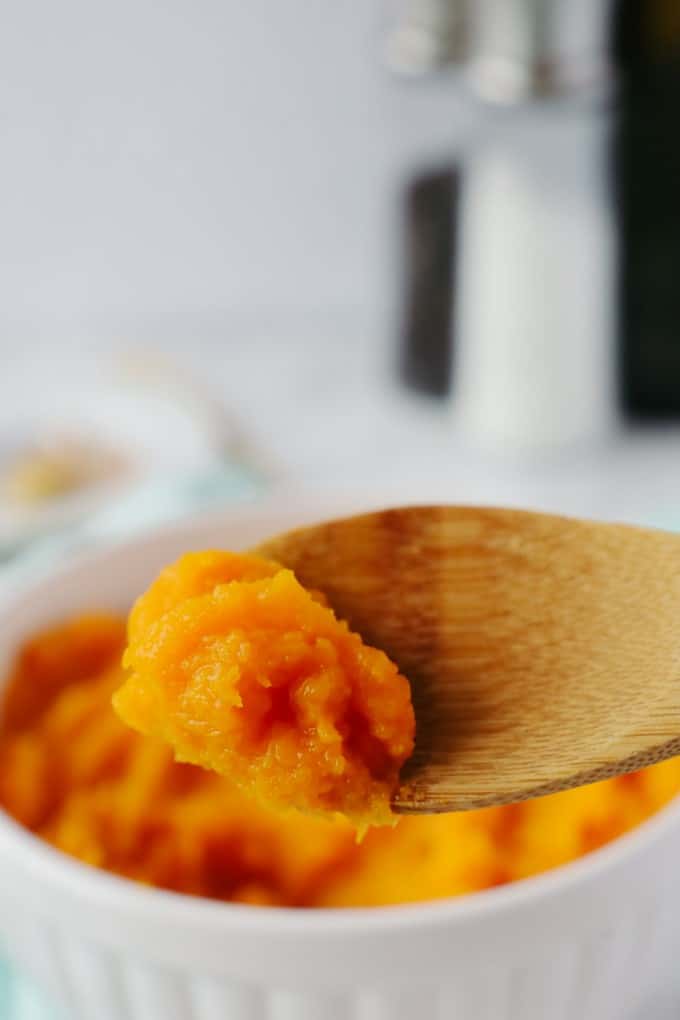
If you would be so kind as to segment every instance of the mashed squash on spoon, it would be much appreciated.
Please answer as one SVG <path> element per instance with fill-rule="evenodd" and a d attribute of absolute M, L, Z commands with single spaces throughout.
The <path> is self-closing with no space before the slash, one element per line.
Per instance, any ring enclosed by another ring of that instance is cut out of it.
<path fill-rule="evenodd" d="M 390 805 L 401 767 L 413 751 L 415 722 L 408 683 L 384 652 L 369 646 L 337 618 L 318 593 L 306 591 L 289 570 L 254 556 L 217 551 L 187 554 L 165 570 L 132 609 L 124 663 L 129 676 L 114 697 L 114 707 L 123 720 L 143 734 L 158 737 L 170 744 L 178 760 L 197 764 L 223 775 L 263 804 L 323 815 L 343 814 L 359 828 L 393 822 Z"/>

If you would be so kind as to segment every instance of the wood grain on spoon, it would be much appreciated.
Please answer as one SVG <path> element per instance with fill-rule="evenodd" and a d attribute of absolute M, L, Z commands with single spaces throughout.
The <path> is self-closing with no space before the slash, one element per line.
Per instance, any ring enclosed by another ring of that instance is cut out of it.
<path fill-rule="evenodd" d="M 660 532 L 517 511 L 439 506 L 386 510 L 303 529 L 266 541 L 257 551 L 294 569 L 302 584 L 324 590 L 335 610 L 370 643 L 385 650 L 411 682 L 417 721 L 416 751 L 404 768 L 393 808 L 400 812 L 442 812 L 513 802 L 627 772 L 680 753 L 680 537 Z"/>

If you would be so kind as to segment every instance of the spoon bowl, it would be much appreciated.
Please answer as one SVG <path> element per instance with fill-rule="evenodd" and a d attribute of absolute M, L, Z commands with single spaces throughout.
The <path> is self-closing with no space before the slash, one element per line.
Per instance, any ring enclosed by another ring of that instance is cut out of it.
<path fill-rule="evenodd" d="M 337 614 L 370 643 L 385 650 L 410 681 L 417 722 L 416 750 L 404 768 L 393 805 L 398 813 L 427 813 L 469 809 L 514 802 L 629 772 L 680 753 L 680 537 L 658 531 L 503 509 L 434 506 L 383 510 L 297 530 L 261 543 L 256 552 L 290 566 L 304 585 L 323 590 Z"/>

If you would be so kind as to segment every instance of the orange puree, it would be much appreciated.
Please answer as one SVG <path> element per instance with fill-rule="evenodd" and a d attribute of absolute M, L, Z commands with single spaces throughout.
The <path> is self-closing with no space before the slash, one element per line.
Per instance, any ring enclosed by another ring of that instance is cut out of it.
<path fill-rule="evenodd" d="M 340 812 L 359 825 L 392 823 L 390 799 L 397 786 L 399 770 L 413 749 L 415 724 L 408 682 L 384 653 L 363 643 L 322 601 L 322 597 L 303 588 L 290 570 L 253 556 L 214 551 L 188 554 L 166 569 L 133 608 L 129 623 L 129 641 L 124 661 L 131 673 L 113 701 L 120 718 L 143 734 L 159 737 L 171 745 L 178 760 L 213 769 L 264 804 L 324 815 Z"/>
<path fill-rule="evenodd" d="M 214 772 L 173 761 L 171 749 L 160 741 L 143 737 L 122 724 L 111 708 L 111 695 L 123 680 L 124 623 L 114 617 L 89 615 L 37 635 L 19 653 L 5 698 L 6 711 L 0 722 L 0 804 L 20 822 L 60 850 L 92 865 L 144 883 L 194 895 L 247 903 L 309 907 L 373 906 L 454 896 L 527 877 L 573 860 L 624 833 L 658 810 L 680 791 L 680 759 L 674 759 L 639 773 L 514 806 L 450 815 L 402 818 L 395 827 L 370 828 L 361 845 L 347 820 L 277 813 L 261 805 Z M 171 602 L 174 579 L 166 577 L 166 591 Z"/>

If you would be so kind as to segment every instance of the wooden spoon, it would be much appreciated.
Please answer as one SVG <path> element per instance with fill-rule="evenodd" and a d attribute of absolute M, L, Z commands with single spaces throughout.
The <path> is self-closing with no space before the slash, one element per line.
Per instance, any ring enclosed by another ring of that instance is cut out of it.
<path fill-rule="evenodd" d="M 304 585 L 324 590 L 335 610 L 370 643 L 385 650 L 411 682 L 417 722 L 416 751 L 403 770 L 394 810 L 409 813 L 451 811 L 513 802 L 624 773 L 680 753 L 680 537 L 655 531 L 509 510 L 436 506 L 386 510 L 306 528 L 266 541 L 257 551 L 292 568 Z"/>

